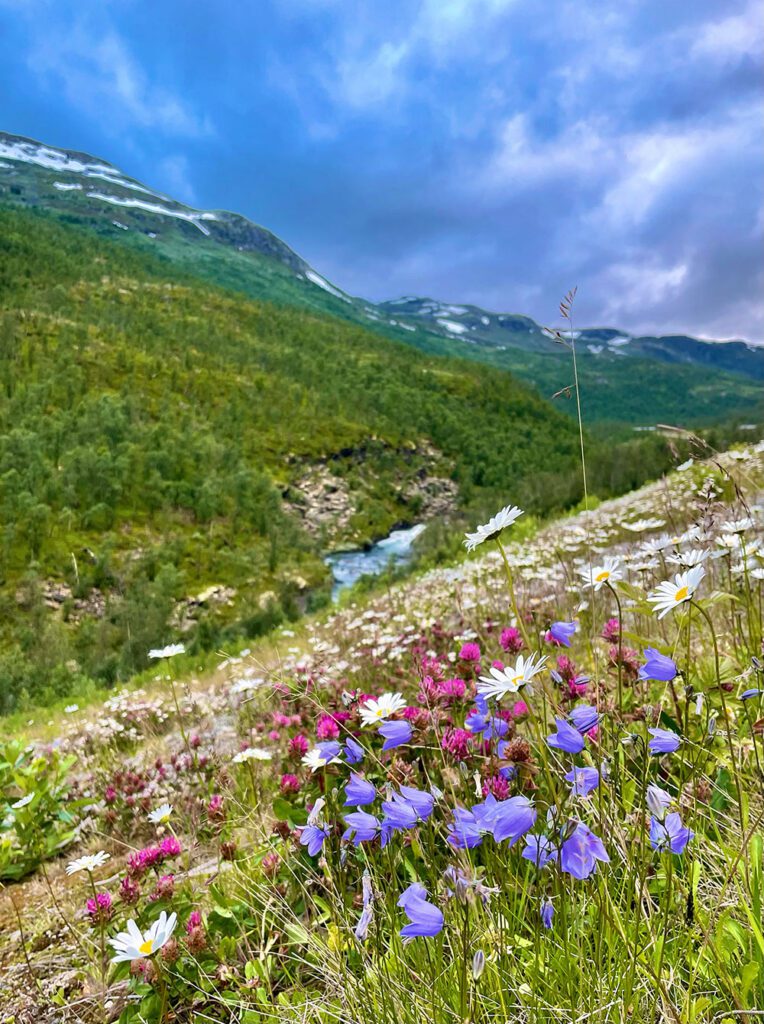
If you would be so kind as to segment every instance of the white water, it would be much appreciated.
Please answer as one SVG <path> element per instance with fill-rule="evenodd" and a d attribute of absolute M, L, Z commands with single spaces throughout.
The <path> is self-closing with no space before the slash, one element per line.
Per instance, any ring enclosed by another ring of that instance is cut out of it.
<path fill-rule="evenodd" d="M 425 524 L 418 524 L 410 528 L 394 530 L 386 537 L 367 550 L 358 550 L 334 553 L 325 557 L 325 562 L 331 568 L 334 579 L 332 597 L 335 601 L 339 594 L 358 580 L 362 575 L 378 575 L 391 563 L 405 563 L 411 556 L 413 542 L 425 528 Z"/>

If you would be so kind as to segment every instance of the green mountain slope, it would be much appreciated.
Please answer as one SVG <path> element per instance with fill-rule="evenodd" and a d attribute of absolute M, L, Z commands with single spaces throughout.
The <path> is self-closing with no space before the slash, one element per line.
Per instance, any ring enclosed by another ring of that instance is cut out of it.
<path fill-rule="evenodd" d="M 580 499 L 576 425 L 511 376 L 467 361 L 429 356 L 335 318 L 254 302 L 199 282 L 162 261 L 34 211 L 0 212 L 0 599 L 0 693 L 5 705 L 66 690 L 75 674 L 112 681 L 145 666 L 148 648 L 180 631 L 191 645 L 206 649 L 262 630 L 327 596 L 329 579 L 321 555 L 332 543 L 359 544 L 426 515 L 433 490 L 471 515 L 482 515 L 510 497 L 536 513 L 566 506 Z M 593 482 L 600 494 L 624 489 L 667 465 L 668 451 L 657 437 L 648 445 L 618 451 L 592 446 Z M 346 497 L 345 515 L 331 523 L 312 518 L 322 510 L 304 498 L 318 474 L 326 495 Z"/>
<path fill-rule="evenodd" d="M 377 305 L 346 294 L 326 280 L 271 232 L 234 213 L 196 210 L 152 190 L 101 159 L 84 154 L 51 148 L 32 140 L 0 133 L 0 206 L 43 210 L 66 223 L 79 223 L 130 248 L 164 259 L 174 268 L 254 298 L 335 316 L 434 355 L 452 355 L 509 370 L 548 398 L 571 383 L 570 358 L 534 320 L 520 315 L 493 313 L 473 306 L 444 304 L 431 299 L 409 297 Z M 578 333 L 581 386 L 589 422 L 647 427 L 663 422 L 699 427 L 726 419 L 760 422 L 764 418 L 761 383 L 764 378 L 764 350 L 741 342 L 711 343 L 684 337 L 637 338 L 613 328 L 587 328 Z M 573 415 L 572 403 L 559 400 L 561 411 Z"/>

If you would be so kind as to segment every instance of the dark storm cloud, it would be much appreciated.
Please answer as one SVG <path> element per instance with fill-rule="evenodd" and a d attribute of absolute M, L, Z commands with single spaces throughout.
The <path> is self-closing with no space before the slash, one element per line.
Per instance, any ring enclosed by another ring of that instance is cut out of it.
<path fill-rule="evenodd" d="M 553 318 L 559 295 L 574 283 L 580 285 L 579 319 L 637 331 L 681 331 L 764 340 L 762 85 L 763 0 L 640 0 L 533 3 L 528 0 L 359 0 L 262 0 L 258 4 L 120 0 L 76 9 L 62 1 L 1 0 L 3 128 L 102 155 L 137 177 L 199 206 L 233 208 L 270 227 L 344 289 L 376 300 L 410 293 L 528 313 L 545 322 Z"/>

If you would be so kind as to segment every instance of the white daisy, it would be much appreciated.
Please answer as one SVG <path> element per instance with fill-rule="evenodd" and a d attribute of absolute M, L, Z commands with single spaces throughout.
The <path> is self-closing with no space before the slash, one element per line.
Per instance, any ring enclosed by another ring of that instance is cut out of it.
<path fill-rule="evenodd" d="M 705 569 L 701 566 L 696 566 L 683 573 L 676 574 L 673 581 L 665 581 L 659 584 L 655 591 L 648 595 L 648 599 L 654 606 L 653 611 L 658 613 L 658 617 L 662 618 L 681 603 L 691 600 L 700 583 L 705 575 Z"/>
<path fill-rule="evenodd" d="M 464 543 L 467 550 L 471 551 L 484 542 L 497 536 L 505 528 L 511 525 L 523 514 L 523 510 L 515 506 L 508 505 L 501 510 L 485 524 L 479 525 L 474 533 L 466 533 Z"/>
<path fill-rule="evenodd" d="M 665 520 L 653 518 L 651 519 L 640 519 L 630 523 L 622 523 L 623 528 L 632 532 L 643 532 L 654 529 L 659 529 L 665 525 Z"/>
<path fill-rule="evenodd" d="M 173 806 L 167 803 L 164 803 L 148 814 L 148 820 L 154 824 L 163 824 L 168 822 L 173 812 Z"/>
<path fill-rule="evenodd" d="M 709 556 L 710 552 L 707 550 L 694 548 L 686 551 L 676 553 L 666 556 L 666 561 L 671 563 L 676 564 L 689 568 L 702 564 Z"/>
<path fill-rule="evenodd" d="M 141 932 L 134 920 L 127 920 L 127 931 L 119 933 L 115 938 L 108 940 L 117 953 L 112 959 L 112 964 L 150 957 L 164 946 L 170 938 L 177 924 L 177 916 L 175 912 L 168 916 L 166 912 L 162 911 L 158 919 L 149 928 L 146 932 Z"/>
<path fill-rule="evenodd" d="M 386 692 L 378 698 L 366 700 L 360 710 L 361 721 L 364 726 L 373 725 L 389 717 L 406 706 L 406 702 L 400 693 Z"/>
<path fill-rule="evenodd" d="M 624 578 L 620 560 L 616 558 L 606 557 L 602 564 L 584 568 L 577 570 L 587 585 L 598 591 L 607 583 L 612 584 Z"/>
<path fill-rule="evenodd" d="M 159 649 L 151 649 L 148 653 L 148 657 L 152 659 L 159 659 L 170 658 L 185 653 L 185 645 L 182 643 L 171 644 Z"/>
<path fill-rule="evenodd" d="M 750 517 L 745 517 L 738 520 L 729 521 L 723 524 L 721 528 L 724 533 L 731 534 L 743 533 L 750 529 L 755 525 L 753 521 Z"/>
<path fill-rule="evenodd" d="M 103 851 L 99 851 L 91 855 L 85 855 L 69 863 L 66 868 L 66 874 L 71 875 L 83 871 L 91 873 L 96 869 L 100 867 L 109 859 L 110 855 Z"/>
<path fill-rule="evenodd" d="M 522 687 L 529 687 L 534 676 L 543 668 L 547 661 L 547 656 L 543 656 L 537 663 L 535 660 L 536 656 L 532 655 L 526 659 L 522 655 L 518 657 L 515 667 L 508 667 L 502 670 L 491 667 L 489 676 L 481 676 L 477 685 L 477 692 L 485 697 L 495 697 L 498 701 L 509 694 L 517 694 Z"/>
<path fill-rule="evenodd" d="M 272 754 L 268 751 L 261 748 L 256 748 L 248 747 L 235 755 L 232 759 L 233 763 L 242 763 L 248 761 L 268 761 L 272 760 Z"/>

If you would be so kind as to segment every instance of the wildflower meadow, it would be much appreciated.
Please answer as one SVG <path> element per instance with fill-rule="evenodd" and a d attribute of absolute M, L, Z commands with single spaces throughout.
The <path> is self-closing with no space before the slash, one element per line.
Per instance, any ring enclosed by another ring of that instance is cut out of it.
<path fill-rule="evenodd" d="M 764 1012 L 764 658 L 762 648 L 762 582 L 764 575 L 764 443 L 684 464 L 658 483 L 539 529 L 512 503 L 467 533 L 465 558 L 342 604 L 248 650 L 226 655 L 212 676 L 193 676 L 181 642 L 151 650 L 155 680 L 110 698 L 103 707 L 75 708 L 48 735 L 0 745 L 2 960 L 1 1000 L 9 1020 L 306 1022 L 375 1024 L 557 1022 L 709 1024 L 758 1021 Z"/>

